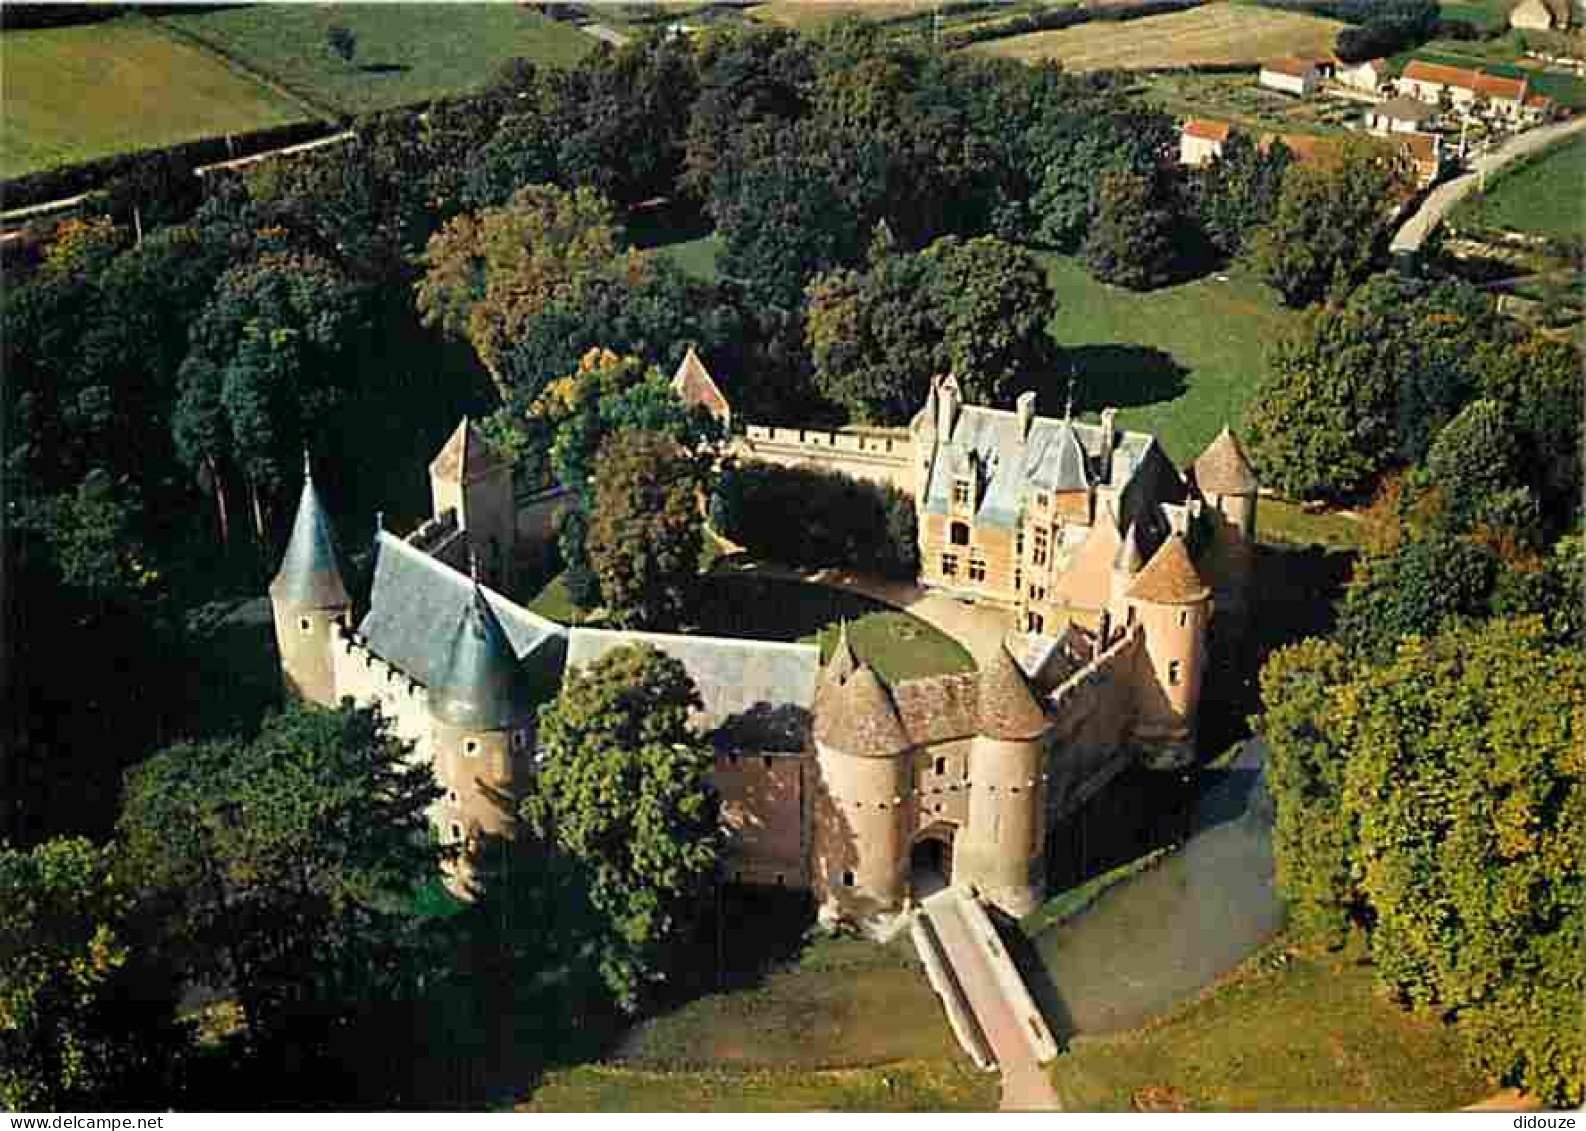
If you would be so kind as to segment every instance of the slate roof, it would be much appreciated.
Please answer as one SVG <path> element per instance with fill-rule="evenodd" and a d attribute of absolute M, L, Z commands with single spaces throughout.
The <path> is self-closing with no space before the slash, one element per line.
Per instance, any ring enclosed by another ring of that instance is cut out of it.
<path fill-rule="evenodd" d="M 1015 635 L 1009 638 L 1008 647 L 1016 663 L 1029 680 L 1034 690 L 1044 695 L 1066 681 L 1082 665 L 1070 651 L 1070 637 L 1075 631 L 1074 626 L 1066 624 L 1057 636 L 1035 633 Z"/>
<path fill-rule="evenodd" d="M 537 705 L 502 625 L 477 583 L 450 636 L 445 659 L 436 670 L 434 681 L 428 688 L 430 711 L 435 720 L 454 726 L 479 730 L 505 730 L 533 715 Z"/>
<path fill-rule="evenodd" d="M 971 671 L 921 678 L 898 683 L 892 690 L 892 699 L 905 732 L 912 744 L 922 746 L 971 737 L 975 734 L 979 673 Z"/>
<path fill-rule="evenodd" d="M 1123 431 L 1116 435 L 1111 466 L 1101 467 L 1104 435 L 1100 425 L 1036 416 L 1025 439 L 1016 412 L 964 404 L 950 437 L 938 436 L 925 493 L 924 509 L 930 513 L 949 514 L 953 479 L 966 475 L 975 464 L 985 471 L 984 489 L 980 494 L 976 522 L 1012 528 L 1016 524 L 1026 490 L 1083 490 L 1086 483 L 1105 484 L 1139 481 L 1125 491 L 1124 520 L 1132 519 L 1134 511 L 1167 502 L 1180 503 L 1185 498 L 1184 484 L 1151 435 Z"/>
<path fill-rule="evenodd" d="M 1249 461 L 1231 430 L 1225 426 L 1214 440 L 1195 462 L 1194 469 L 1196 482 L 1202 493 L 1232 495 L 1253 493 L 1258 490 L 1259 484 Z"/>
<path fill-rule="evenodd" d="M 293 528 L 278 572 L 269 588 L 271 598 L 281 603 L 309 609 L 325 609 L 345 607 L 351 604 L 340 572 L 331 523 L 319 500 L 305 458 L 305 477 Z"/>
<path fill-rule="evenodd" d="M 892 757 L 912 745 L 890 697 L 871 667 L 862 664 L 845 683 L 822 702 L 821 710 L 815 720 L 815 738 L 823 745 L 852 756 L 881 758 Z"/>
<path fill-rule="evenodd" d="M 1026 741 L 1038 738 L 1048 729 L 1049 722 L 1023 674 L 1006 647 L 997 647 L 980 671 L 976 729 L 978 734 L 1003 741 Z"/>
<path fill-rule="evenodd" d="M 448 659 L 454 633 L 473 599 L 474 582 L 468 576 L 414 548 L 384 530 L 376 536 L 376 557 L 369 609 L 358 629 L 371 651 L 428 688 L 435 683 Z M 488 588 L 481 589 L 525 674 L 530 695 L 540 700 L 548 699 L 559 688 L 567 638 L 563 628 L 518 606 Z"/>
<path fill-rule="evenodd" d="M 1158 604 L 1176 605 L 1197 603 L 1210 597 L 1210 591 L 1191 560 L 1186 544 L 1181 536 L 1173 533 L 1161 546 L 1136 578 L 1126 595 L 1131 599 Z"/>
<path fill-rule="evenodd" d="M 431 474 L 444 481 L 467 484 L 489 476 L 510 465 L 509 461 L 484 438 L 466 415 L 430 465 Z"/>
<path fill-rule="evenodd" d="M 695 636 L 574 628 L 569 632 L 567 666 L 583 667 L 616 648 L 637 643 L 648 644 L 680 661 L 695 682 L 704 704 L 690 722 L 720 750 L 797 754 L 806 748 L 820 667 L 819 648 L 813 645 Z"/>

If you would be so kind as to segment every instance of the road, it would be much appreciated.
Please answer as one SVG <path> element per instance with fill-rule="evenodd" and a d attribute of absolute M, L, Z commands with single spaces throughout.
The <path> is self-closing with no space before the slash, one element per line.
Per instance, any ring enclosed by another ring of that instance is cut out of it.
<path fill-rule="evenodd" d="M 1398 229 L 1389 249 L 1396 254 L 1412 254 L 1419 251 L 1428 236 L 1469 193 L 1479 186 L 1483 172 L 1490 175 L 1517 159 L 1586 129 L 1586 117 L 1580 117 L 1523 133 L 1511 139 L 1501 147 L 1476 159 L 1473 169 L 1435 188 L 1425 199 L 1418 210 Z"/>

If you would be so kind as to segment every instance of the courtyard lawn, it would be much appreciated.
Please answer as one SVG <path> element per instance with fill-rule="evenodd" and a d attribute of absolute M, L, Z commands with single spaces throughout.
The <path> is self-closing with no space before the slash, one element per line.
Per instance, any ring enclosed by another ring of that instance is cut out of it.
<path fill-rule="evenodd" d="M 89 25 L 0 32 L 0 94 L 5 110 L 4 128 L 0 132 L 0 174 L 8 178 L 42 169 L 227 133 L 241 133 L 312 117 L 306 109 L 193 47 L 170 40 L 145 19 L 131 17 Z"/>
<path fill-rule="evenodd" d="M 1485 196 L 1470 195 L 1459 205 L 1451 219 L 1454 225 L 1518 231 L 1557 238 L 1586 238 L 1586 204 L 1579 191 L 1586 182 L 1586 136 L 1576 135 L 1510 167 L 1499 179 L 1489 183 Z"/>
<path fill-rule="evenodd" d="M 548 1072 L 532 1100 L 517 1109 L 528 1112 L 985 1112 L 995 1110 L 998 1100 L 996 1076 L 976 1072 L 968 1063 L 909 1061 L 872 1068 L 814 1071 L 782 1069 L 743 1071 L 715 1070 L 684 1072 L 654 1072 L 617 1065 L 590 1065 Z"/>
<path fill-rule="evenodd" d="M 1067 70 L 1146 69 L 1217 63 L 1255 63 L 1278 54 L 1318 55 L 1330 52 L 1341 23 L 1308 15 L 1230 3 L 1213 3 L 1185 11 L 1125 22 L 1097 21 L 1069 28 L 1037 32 L 972 45 L 967 50 L 1028 61 L 1059 60 Z"/>
<path fill-rule="evenodd" d="M 1407 1012 L 1375 995 L 1370 967 L 1293 954 L 1275 943 L 1208 993 L 1141 1029 L 1109 1037 L 1076 1039 L 1048 1069 L 1067 1111 L 1181 1110 L 1200 1111 L 1365 1111 L 1452 1110 L 1482 1098 L 1492 1089 L 1465 1065 L 1457 1032 L 1440 1022 Z"/>
<path fill-rule="evenodd" d="M 516 3 L 394 3 L 388 4 L 318 3 L 245 5 L 177 13 L 163 18 L 178 32 L 193 36 L 300 94 L 345 113 L 360 113 L 464 93 L 481 85 L 504 61 L 518 56 L 542 66 L 571 66 L 594 48 L 596 41 L 570 24 L 555 21 Z M 356 53 L 351 63 L 345 63 L 326 46 L 326 30 L 333 26 L 343 26 L 356 35 Z"/>
<path fill-rule="evenodd" d="M 1120 426 L 1154 432 L 1171 458 L 1181 466 L 1193 461 L 1226 423 L 1238 429 L 1247 404 L 1265 368 L 1265 349 L 1299 317 L 1281 306 L 1272 292 L 1247 274 L 1236 271 L 1142 294 L 1096 282 L 1076 259 L 1044 254 L 1058 307 L 1048 326 L 1077 376 L 1076 399 L 1091 420 L 1106 405 L 1118 406 Z M 1066 393 L 1067 373 L 1058 373 L 1040 393 L 1040 411 L 1050 414 L 1061 411 Z"/>

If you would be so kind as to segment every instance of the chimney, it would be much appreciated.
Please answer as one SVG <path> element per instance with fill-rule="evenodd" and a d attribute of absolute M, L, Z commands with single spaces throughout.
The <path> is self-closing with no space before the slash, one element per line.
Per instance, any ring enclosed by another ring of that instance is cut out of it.
<path fill-rule="evenodd" d="M 1110 406 L 1103 409 L 1100 415 L 1102 438 L 1100 457 L 1101 482 L 1112 483 L 1111 467 L 1116 440 L 1116 408 Z"/>
<path fill-rule="evenodd" d="M 1021 440 L 1028 440 L 1031 427 L 1035 415 L 1036 395 L 1035 391 L 1029 391 L 1020 395 L 1016 401 L 1016 406 Z"/>
<path fill-rule="evenodd" d="M 943 378 L 938 388 L 938 433 L 941 442 L 950 442 L 958 414 L 961 392 L 955 377 L 949 375 Z"/>

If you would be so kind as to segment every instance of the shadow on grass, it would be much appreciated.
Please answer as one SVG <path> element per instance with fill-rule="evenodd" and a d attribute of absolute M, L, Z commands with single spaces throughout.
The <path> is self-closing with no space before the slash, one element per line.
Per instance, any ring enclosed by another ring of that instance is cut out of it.
<path fill-rule="evenodd" d="M 411 70 L 410 65 L 397 63 L 367 63 L 359 66 L 359 70 L 365 73 L 379 75 L 404 73 Z"/>
<path fill-rule="evenodd" d="M 1075 378 L 1076 411 L 1098 411 L 1105 407 L 1131 408 L 1172 400 L 1186 393 L 1189 371 L 1166 352 L 1154 347 L 1135 345 L 1101 344 L 1069 347 L 1061 351 L 1060 372 L 1067 372 L 1071 365 Z"/>

